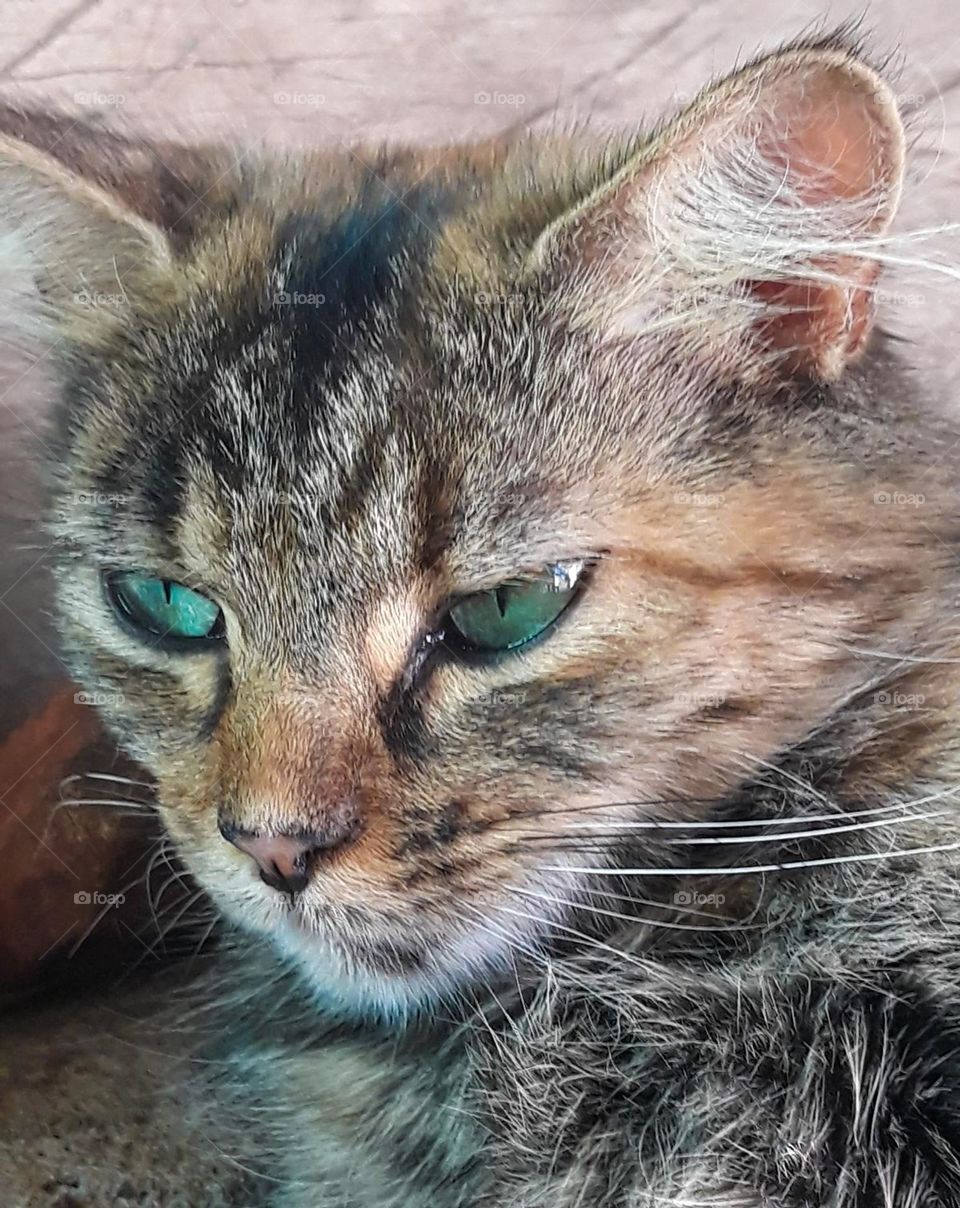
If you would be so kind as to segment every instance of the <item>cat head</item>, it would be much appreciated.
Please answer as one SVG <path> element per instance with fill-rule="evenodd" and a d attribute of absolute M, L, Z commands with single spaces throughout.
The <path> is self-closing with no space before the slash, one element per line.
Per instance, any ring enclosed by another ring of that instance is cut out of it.
<path fill-rule="evenodd" d="M 11 136 L 0 150 L 0 227 L 9 280 L 28 282 L 5 319 L 47 341 L 62 383 L 62 451 L 53 468 L 58 605 L 64 642 L 78 679 L 108 699 L 107 722 L 156 777 L 161 814 L 191 870 L 230 917 L 271 937 L 330 998 L 362 1010 L 407 1011 L 505 969 L 564 931 L 597 875 L 626 861 L 670 866 L 649 822 L 701 817 L 781 751 L 802 741 L 875 674 L 857 648 L 910 643 L 934 614 L 931 590 L 950 555 L 908 508 L 878 507 L 880 494 L 908 491 L 915 455 L 890 368 L 861 357 L 872 328 L 872 293 L 901 182 L 904 134 L 889 87 L 850 47 L 838 40 L 789 46 L 709 88 L 684 114 L 653 132 L 599 146 L 586 139 L 530 138 L 458 150 L 240 159 L 100 144 L 75 158 Z"/>

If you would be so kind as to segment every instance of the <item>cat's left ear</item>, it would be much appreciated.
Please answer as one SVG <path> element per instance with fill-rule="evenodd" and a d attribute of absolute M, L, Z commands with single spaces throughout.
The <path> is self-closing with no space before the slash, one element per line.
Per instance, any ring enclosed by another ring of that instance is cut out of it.
<path fill-rule="evenodd" d="M 792 46 L 758 61 L 705 91 L 684 114 L 630 154 L 580 205 L 547 228 L 534 248 L 528 269 L 551 280 L 582 322 L 603 325 L 612 336 L 629 338 L 668 327 L 683 336 L 693 355 L 720 358 L 739 371 L 833 379 L 862 348 L 871 329 L 880 240 L 896 211 L 903 173 L 904 135 L 894 96 L 882 78 L 850 49 L 837 42 Z"/>
<path fill-rule="evenodd" d="M 76 333 L 95 325 L 104 313 L 116 313 L 171 264 L 170 243 L 161 228 L 134 211 L 119 196 L 78 174 L 58 159 L 17 138 L 0 135 L 0 320 L 4 325 L 55 338 L 69 331 Z"/>

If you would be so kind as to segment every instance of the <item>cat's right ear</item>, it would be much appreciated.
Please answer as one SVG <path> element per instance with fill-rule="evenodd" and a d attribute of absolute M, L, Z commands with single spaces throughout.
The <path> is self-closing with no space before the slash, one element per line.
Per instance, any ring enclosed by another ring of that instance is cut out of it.
<path fill-rule="evenodd" d="M 124 203 L 123 199 L 85 178 L 54 157 L 19 139 L 0 135 L 0 321 L 7 332 L 32 342 L 33 337 L 49 340 L 71 333 L 78 336 L 101 321 L 104 314 L 118 311 L 169 268 L 173 256 L 165 232 Z"/>
<path fill-rule="evenodd" d="M 707 89 L 683 114 L 620 160 L 620 167 L 543 233 L 528 262 L 527 270 L 552 283 L 558 301 L 581 323 L 626 340 L 671 329 L 689 353 L 737 375 L 834 379 L 862 351 L 872 326 L 875 285 L 883 257 L 884 237 L 898 204 L 903 168 L 904 132 L 892 90 L 841 34 L 817 43 L 793 45 L 760 59 Z"/>

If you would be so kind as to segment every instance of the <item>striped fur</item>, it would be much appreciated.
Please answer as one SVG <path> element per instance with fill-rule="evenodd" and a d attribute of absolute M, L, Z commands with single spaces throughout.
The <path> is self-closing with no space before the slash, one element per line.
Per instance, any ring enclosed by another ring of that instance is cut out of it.
<path fill-rule="evenodd" d="M 108 724 L 156 777 L 162 817 L 189 866 L 229 920 L 278 949 L 287 974 L 254 946 L 217 973 L 227 1078 L 196 1093 L 267 1130 L 259 1156 L 283 1205 L 482 1208 L 647 1208 L 688 1205 L 930 1208 L 960 1203 L 960 972 L 956 963 L 957 437 L 915 405 L 910 377 L 872 327 L 872 295 L 900 190 L 903 138 L 890 91 L 845 35 L 795 45 L 742 68 L 661 129 L 597 148 L 587 137 L 285 159 L 81 139 L 60 151 L 47 117 L 9 115 L 0 204 L 13 267 L 42 288 L 10 321 L 23 338 L 52 340 L 62 375 L 61 458 L 53 467 L 61 633 L 79 680 L 110 698 Z M 547 638 L 496 664 L 468 661 L 430 639 L 446 600 L 569 557 L 594 562 L 588 588 Z M 117 624 L 102 593 L 103 571 L 128 566 L 202 587 L 226 612 L 227 649 L 188 656 L 155 650 Z M 216 827 L 319 829 L 343 807 L 357 819 L 355 840 L 328 859 L 296 904 L 264 885 Z M 217 177 L 202 215 L 188 196 Z"/>

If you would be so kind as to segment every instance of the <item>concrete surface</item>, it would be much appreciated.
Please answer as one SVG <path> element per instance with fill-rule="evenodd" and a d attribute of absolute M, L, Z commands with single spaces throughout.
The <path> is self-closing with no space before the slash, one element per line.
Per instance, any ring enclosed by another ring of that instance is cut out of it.
<path fill-rule="evenodd" d="M 379 138 L 427 141 L 476 136 L 515 126 L 589 117 L 601 126 L 637 124 L 683 102 L 713 73 L 727 70 L 741 57 L 800 32 L 821 18 L 832 24 L 863 11 L 851 5 L 822 7 L 791 0 L 772 6 L 757 0 L 651 0 L 496 0 L 467 7 L 449 0 L 98 0 L 0 0 L 0 89 L 6 96 L 40 98 L 106 122 L 117 121 L 157 135 L 207 135 L 295 143 Z M 43 416 L 51 392 L 43 370 L 3 354 L 0 392 L 0 730 L 18 719 L 61 673 L 44 613 L 48 601 L 44 545 L 35 528 L 40 491 L 35 467 L 44 447 Z M 904 227 L 957 219 L 960 193 L 960 14 L 951 0 L 876 1 L 865 18 L 881 51 L 902 51 L 901 95 L 913 117 L 914 151 Z M 889 286 L 885 320 L 917 342 L 912 355 L 938 396 L 951 405 L 958 376 L 958 286 L 909 272 Z M 960 265 L 957 244 L 947 253 Z"/>

